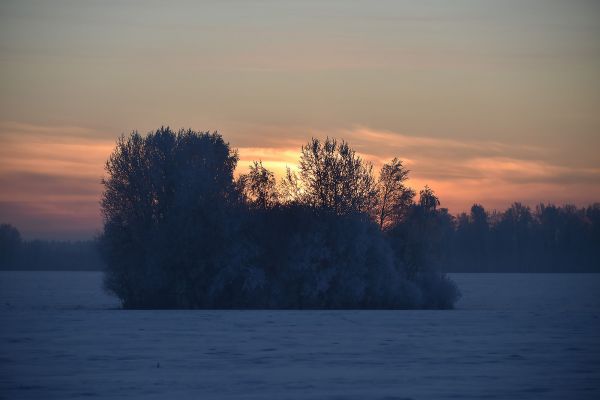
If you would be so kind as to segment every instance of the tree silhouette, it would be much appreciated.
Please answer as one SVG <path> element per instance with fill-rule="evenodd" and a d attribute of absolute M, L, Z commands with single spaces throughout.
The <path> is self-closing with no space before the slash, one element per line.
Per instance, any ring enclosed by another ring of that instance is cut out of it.
<path fill-rule="evenodd" d="M 381 229 L 387 229 L 402 218 L 412 204 L 415 193 L 412 189 L 408 188 L 404 184 L 408 177 L 409 170 L 404 167 L 401 160 L 394 158 L 390 163 L 384 164 L 381 170 L 377 184 L 378 194 L 378 205 L 375 217 Z"/>
<path fill-rule="evenodd" d="M 262 161 L 254 161 L 249 168 L 249 173 L 239 176 L 239 182 L 246 200 L 251 206 L 263 209 L 267 209 L 275 206 L 278 202 L 278 197 L 276 181 L 273 173 L 262 166 Z"/>
<path fill-rule="evenodd" d="M 420 191 L 419 196 L 419 205 L 427 212 L 434 212 L 440 204 L 439 198 L 435 194 L 433 190 L 426 185 L 423 190 Z"/>
<path fill-rule="evenodd" d="M 327 138 L 322 142 L 318 139 L 313 138 L 308 144 L 302 147 L 299 163 L 299 176 L 289 171 L 286 182 L 288 187 L 287 192 L 298 196 L 295 201 L 323 210 L 327 210 L 339 215 L 343 215 L 356 212 L 363 213 L 371 213 L 376 200 L 376 190 L 375 181 L 372 174 L 372 165 L 363 161 L 344 141 L 338 143 L 336 139 Z"/>
<path fill-rule="evenodd" d="M 101 203 L 105 226 L 99 244 L 106 262 L 105 287 L 119 297 L 126 308 L 229 308 L 258 307 L 289 308 L 451 308 L 460 294 L 453 283 L 425 265 L 406 264 L 407 257 L 395 257 L 394 243 L 373 219 L 379 195 L 370 164 L 365 162 L 343 141 L 314 139 L 301 149 L 298 175 L 289 171 L 278 190 L 273 174 L 258 161 L 236 181 L 232 178 L 238 156 L 218 134 L 162 128 L 143 137 L 136 132 L 120 138 L 106 165 L 107 177 L 102 181 L 105 188 Z M 403 185 L 407 172 L 396 158 L 385 169 L 379 186 L 387 191 L 383 214 L 386 221 L 396 217 L 412 202 L 413 192 Z"/>
<path fill-rule="evenodd" d="M 104 220 L 104 232 L 101 239 L 101 247 L 107 263 L 106 287 L 119 296 L 126 307 L 183 306 L 198 306 L 206 303 L 206 294 L 217 289 L 211 286 L 220 271 L 239 262 L 242 251 L 236 251 L 234 236 L 237 229 L 236 208 L 240 195 L 233 181 L 233 174 L 237 161 L 237 155 L 219 134 L 182 130 L 176 133 L 168 128 L 162 128 L 143 137 L 136 132 L 120 138 L 106 165 L 107 178 L 102 180 L 105 187 L 101 203 Z"/>

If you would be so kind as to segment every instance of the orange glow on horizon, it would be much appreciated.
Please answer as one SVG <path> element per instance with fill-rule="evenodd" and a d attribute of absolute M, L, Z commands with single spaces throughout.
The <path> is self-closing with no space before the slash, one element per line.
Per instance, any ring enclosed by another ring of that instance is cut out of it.
<path fill-rule="evenodd" d="M 587 185 L 600 179 L 600 169 L 569 167 L 551 164 L 538 158 L 540 151 L 534 148 L 525 150 L 530 159 L 523 159 L 523 148 L 517 149 L 519 153 L 511 157 L 514 149 L 504 144 L 480 142 L 461 142 L 452 140 L 410 136 L 386 131 L 377 131 L 362 127 L 351 130 L 340 130 L 313 136 L 320 137 L 327 136 L 346 139 L 363 159 L 373 164 L 376 176 L 381 166 L 395 156 L 400 157 L 411 171 L 407 184 L 417 192 L 427 183 L 438 194 L 444 207 L 455 213 L 467 211 L 473 203 L 480 203 L 489 209 L 503 209 L 516 200 L 531 205 L 540 202 L 572 202 L 582 205 L 600 197 L 600 185 Z M 0 180 L 5 188 L 0 195 L 2 219 L 24 227 L 24 231 L 72 229 L 79 231 L 98 231 L 100 227 L 99 199 L 102 191 L 100 181 L 104 173 L 104 163 L 114 147 L 115 140 L 101 139 L 106 136 L 94 131 L 69 127 L 38 127 L 30 125 L 19 125 L 18 132 L 11 133 L 9 127 L 3 126 L 4 133 L 0 137 Z M 239 158 L 236 174 L 245 173 L 251 162 L 262 160 L 264 166 L 274 172 L 278 181 L 284 176 L 287 167 L 296 170 L 301 146 L 292 147 L 289 140 L 282 140 L 280 144 L 272 141 L 271 147 L 237 147 Z M 70 134 L 56 138 L 56 134 L 63 129 Z"/>

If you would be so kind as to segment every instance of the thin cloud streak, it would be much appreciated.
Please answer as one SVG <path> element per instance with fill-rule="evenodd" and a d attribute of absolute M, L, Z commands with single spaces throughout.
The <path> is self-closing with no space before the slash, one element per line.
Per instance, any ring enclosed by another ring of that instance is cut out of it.
<path fill-rule="evenodd" d="M 408 184 L 418 189 L 428 184 L 440 195 L 443 205 L 449 208 L 452 213 L 466 210 L 475 202 L 484 204 L 488 208 L 503 209 L 516 200 L 532 205 L 541 202 L 552 202 L 559 203 L 572 202 L 582 205 L 591 203 L 600 198 L 600 168 L 580 168 L 554 164 L 548 161 L 548 151 L 541 147 L 511 145 L 497 142 L 473 141 L 459 141 L 444 139 L 411 136 L 390 132 L 373 131 L 365 128 L 349 131 L 347 136 L 358 142 L 367 159 L 380 166 L 394 155 L 406 160 L 406 166 L 412 170 Z"/>
<path fill-rule="evenodd" d="M 5 122 L 0 125 L 0 186 L 4 188 L 0 193 L 0 221 L 12 223 L 19 228 L 25 237 L 37 237 L 83 239 L 91 237 L 99 230 L 101 223 L 99 200 L 102 189 L 100 182 L 104 164 L 116 141 L 103 139 L 103 135 L 95 129 L 75 126 L 52 126 Z"/>

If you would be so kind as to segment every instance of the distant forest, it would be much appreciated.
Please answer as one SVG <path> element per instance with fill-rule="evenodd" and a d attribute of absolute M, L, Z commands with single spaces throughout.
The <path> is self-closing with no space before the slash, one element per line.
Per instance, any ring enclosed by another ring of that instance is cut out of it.
<path fill-rule="evenodd" d="M 437 234 L 424 231 L 433 229 L 431 225 L 421 226 L 417 228 L 426 239 L 423 243 L 425 247 L 435 250 L 431 256 L 437 267 L 446 272 L 600 272 L 600 204 L 579 208 L 572 205 L 560 206 L 540 204 L 533 209 L 516 202 L 508 210 L 487 212 L 480 204 L 473 205 L 470 212 L 453 216 L 442 208 L 438 209 Z M 23 240 L 16 228 L 3 223 L 0 227 L 0 269 L 7 270 L 101 270 L 106 266 L 99 253 L 97 240 L 71 241 Z M 406 219 L 407 229 L 412 229 Z M 436 243 L 425 244 L 430 239 Z"/>
<path fill-rule="evenodd" d="M 540 204 L 533 209 L 516 202 L 504 212 L 493 211 L 489 213 L 480 205 L 472 206 L 470 213 L 462 213 L 455 217 L 447 217 L 447 222 L 441 222 L 441 230 L 446 230 L 447 234 L 441 233 L 437 248 L 439 252 L 437 264 L 445 270 L 455 272 L 600 272 L 600 204 L 596 203 L 587 207 L 579 208 L 573 205 L 557 206 L 550 204 Z"/>
<path fill-rule="evenodd" d="M 105 266 L 98 251 L 98 244 L 96 240 L 72 241 L 22 240 L 19 230 L 8 224 L 0 224 L 0 270 L 102 270 Z"/>

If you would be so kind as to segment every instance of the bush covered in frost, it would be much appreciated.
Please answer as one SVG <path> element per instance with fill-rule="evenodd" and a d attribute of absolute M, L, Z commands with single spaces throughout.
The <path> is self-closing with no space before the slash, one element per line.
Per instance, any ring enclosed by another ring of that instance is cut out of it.
<path fill-rule="evenodd" d="M 396 158 L 375 180 L 370 165 L 359 158 L 345 142 L 313 140 L 302 148 L 298 173 L 290 171 L 278 186 L 273 174 L 256 161 L 248 173 L 234 179 L 237 155 L 219 134 L 162 128 L 145 136 L 135 133 L 121 137 L 107 163 L 102 204 L 104 231 L 100 239 L 101 251 L 106 262 L 105 287 L 118 296 L 125 308 L 452 308 L 460 293 L 448 278 L 432 269 L 426 253 L 432 249 L 414 238 L 407 229 L 419 222 L 414 216 L 424 213 L 435 219 L 439 202 L 431 191 L 422 192 L 420 202 L 413 203 L 414 192 L 403 184 L 408 172 Z"/>

